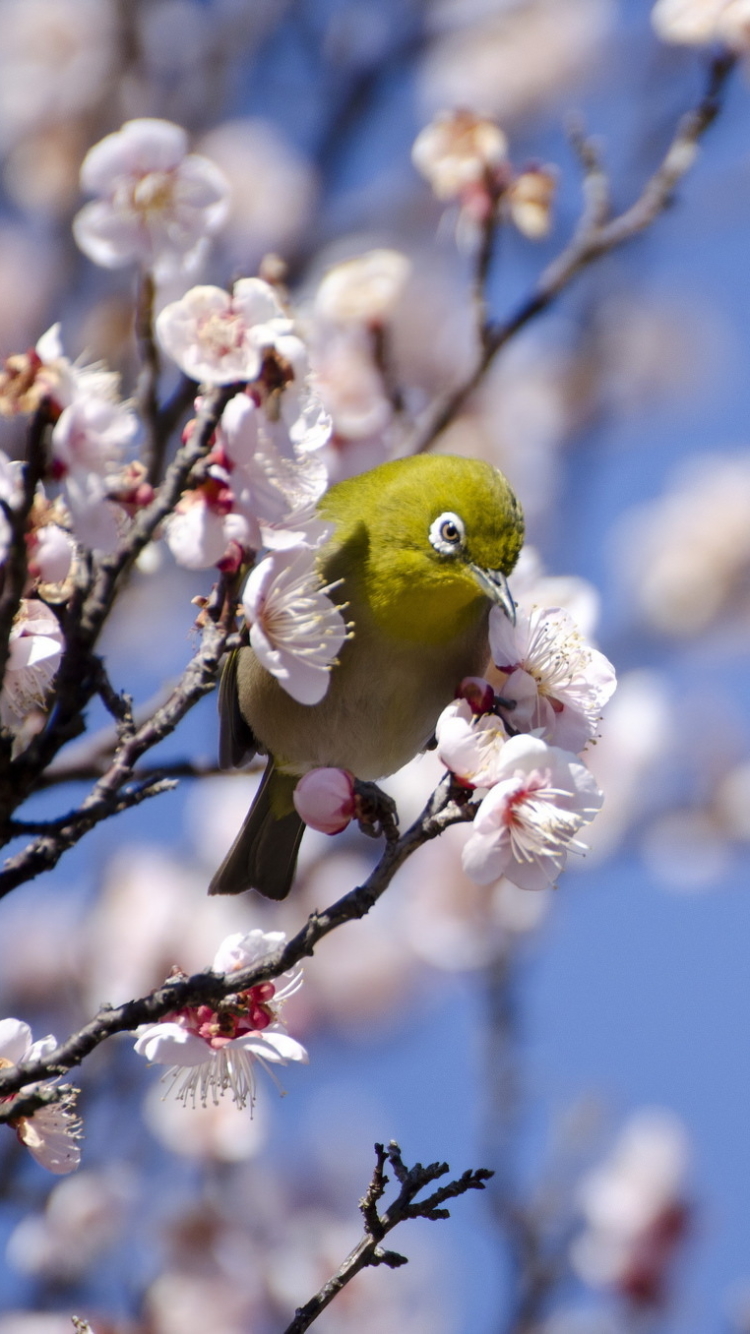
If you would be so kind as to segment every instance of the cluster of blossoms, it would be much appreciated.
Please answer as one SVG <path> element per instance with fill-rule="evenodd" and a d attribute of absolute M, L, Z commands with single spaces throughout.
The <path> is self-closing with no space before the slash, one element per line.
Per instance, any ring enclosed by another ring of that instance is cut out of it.
<path fill-rule="evenodd" d="M 456 700 L 441 713 L 436 729 L 438 755 L 460 785 L 469 790 L 483 792 L 462 858 L 465 871 L 477 884 L 489 884 L 504 877 L 525 890 L 551 887 L 564 867 L 569 850 L 585 851 L 577 836 L 583 825 L 591 821 L 603 802 L 602 794 L 580 755 L 596 737 L 602 710 L 617 685 L 614 670 L 604 655 L 586 643 L 569 613 L 559 608 L 543 609 L 533 606 L 528 610 L 519 607 L 515 626 L 498 607 L 490 614 L 490 644 L 500 696 L 489 681 L 469 677 L 461 683 Z M 357 814 L 353 777 L 344 770 L 313 770 L 298 783 L 294 799 L 299 814 L 312 827 L 329 834 L 341 832 Z"/>
<path fill-rule="evenodd" d="M 675 1255 L 688 1230 L 691 1216 L 684 1188 L 690 1150 L 684 1128 L 674 1115 L 660 1108 L 638 1111 L 625 1126 L 608 1159 L 584 1178 L 579 1189 L 579 1207 L 586 1226 L 572 1244 L 571 1259 L 576 1272 L 590 1285 L 615 1290 L 637 1309 L 646 1310 L 660 1304 Z"/>
<path fill-rule="evenodd" d="M 750 3 L 746 0 L 658 0 L 652 11 L 652 23 L 657 34 L 665 41 L 683 45 L 701 45 L 721 44 L 739 53 L 750 51 Z"/>
<path fill-rule="evenodd" d="M 41 1165 L 57 1175 L 67 1174 L 79 1167 L 82 1125 L 74 1110 L 75 1090 L 60 1090 L 60 1100 L 42 1107 L 29 1116 L 17 1118 L 9 1123 L 15 1130 L 19 1139 Z M 52 1053 L 58 1045 L 52 1034 L 33 1043 L 29 1026 L 13 1017 L 0 1021 L 0 1069 L 8 1069 L 23 1061 L 40 1059 Z M 36 1084 L 23 1086 L 22 1093 L 28 1094 L 43 1086 Z"/>
<path fill-rule="evenodd" d="M 307 1050 L 287 1033 L 281 1018 L 281 1005 L 303 985 L 300 965 L 281 977 L 229 996 L 216 1008 L 206 1005 L 188 1007 L 141 1029 L 134 1049 L 151 1062 L 170 1067 L 165 1077 L 171 1079 L 170 1089 L 185 1104 L 216 1102 L 229 1088 L 238 1107 L 253 1106 L 256 1097 L 254 1066 L 259 1063 L 266 1071 L 270 1065 L 308 1061 Z M 215 973 L 228 974 L 260 962 L 287 941 L 283 933 L 256 931 L 234 934 L 223 940 L 211 966 Z"/>
<path fill-rule="evenodd" d="M 462 222 L 482 225 L 491 220 L 508 220 L 524 235 L 533 240 L 543 239 L 549 232 L 557 175 L 553 168 L 532 165 L 519 172 L 510 163 L 507 137 L 496 122 L 466 110 L 442 112 L 420 132 L 413 146 L 412 157 L 415 167 L 428 180 L 438 200 L 459 202 Z"/>

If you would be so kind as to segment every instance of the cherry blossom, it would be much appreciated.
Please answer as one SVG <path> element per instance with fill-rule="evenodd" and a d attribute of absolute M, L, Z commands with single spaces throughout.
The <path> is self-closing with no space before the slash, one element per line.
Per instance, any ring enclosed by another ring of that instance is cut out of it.
<path fill-rule="evenodd" d="M 36 710 L 41 711 L 45 709 L 47 693 L 59 665 L 63 647 L 63 636 L 57 617 L 46 605 L 36 598 L 22 600 L 10 634 L 9 655 L 0 698 L 0 721 L 2 725 L 17 734 L 28 715 Z"/>
<path fill-rule="evenodd" d="M 73 221 L 73 233 L 80 248 L 95 263 L 112 269 L 136 261 L 154 270 L 160 278 L 195 267 L 205 247 L 205 238 L 219 229 L 227 216 L 229 188 L 221 170 L 206 158 L 188 153 L 187 134 L 181 127 L 165 120 L 146 118 L 129 121 L 88 150 L 81 169 L 81 189 L 99 197 L 84 206 Z"/>
<path fill-rule="evenodd" d="M 228 1088 L 239 1108 L 255 1104 L 255 1066 L 309 1060 L 305 1048 L 286 1033 L 281 1017 L 281 1005 L 303 985 L 300 965 L 271 982 L 266 982 L 227 998 L 217 1010 L 208 1005 L 186 1007 L 161 1021 L 141 1028 L 134 1049 L 153 1063 L 169 1066 L 170 1088 L 183 1103 L 207 1105 L 209 1097 L 215 1105 Z M 214 959 L 212 970 L 224 975 L 259 962 L 286 942 L 284 933 L 254 930 L 246 934 L 237 933 L 225 938 Z"/>
<path fill-rule="evenodd" d="M 53 1173 L 61 1175 L 71 1172 L 79 1166 L 82 1125 L 74 1110 L 75 1090 L 64 1090 L 58 1102 L 44 1106 L 30 1116 L 17 1118 L 9 1123 L 15 1128 L 20 1141 L 25 1144 L 36 1161 Z M 0 1020 L 0 1068 L 7 1069 L 26 1060 L 34 1060 L 48 1055 L 56 1049 L 57 1041 L 51 1034 L 33 1043 L 31 1030 L 27 1024 L 14 1018 Z M 39 1088 L 40 1084 L 29 1084 L 22 1087 L 22 1093 L 29 1093 Z"/>
<path fill-rule="evenodd" d="M 199 286 L 191 289 L 179 300 L 166 305 L 156 320 L 156 333 L 163 348 L 185 373 L 198 382 L 213 385 L 255 380 L 261 373 L 265 353 L 278 347 L 286 360 L 304 354 L 304 346 L 292 333 L 292 321 L 281 305 L 272 287 L 260 278 L 243 278 L 235 284 L 231 295 L 219 287 Z"/>
<path fill-rule="evenodd" d="M 563 608 L 534 608 L 529 612 L 518 609 L 515 627 L 504 614 L 490 616 L 490 644 L 494 663 L 508 678 L 502 686 L 502 698 L 514 702 L 515 708 L 507 711 L 506 719 L 517 731 L 539 730 L 549 743 L 579 754 L 596 734 L 602 710 L 616 688 L 615 670 L 605 656 L 585 643 L 570 615 Z"/>
<path fill-rule="evenodd" d="M 438 754 L 441 760 L 452 773 L 469 787 L 491 787 L 504 774 L 503 753 L 508 736 L 501 719 L 490 713 L 477 714 L 467 699 L 457 699 L 445 708 L 439 717 L 435 730 Z"/>
<path fill-rule="evenodd" d="M 250 572 L 242 597 L 242 606 L 250 628 L 250 642 L 262 664 L 297 702 L 310 705 L 320 702 L 328 688 L 331 668 L 347 636 L 347 628 L 340 610 L 327 596 L 332 586 L 322 587 L 316 565 L 316 551 L 304 544 L 273 551 Z"/>
<path fill-rule="evenodd" d="M 581 852 L 585 848 L 575 837 L 583 824 L 588 823 L 602 804 L 603 797 L 592 775 L 575 755 L 548 745 L 537 736 L 519 735 L 506 741 L 496 767 L 496 782 L 479 806 L 469 838 L 463 850 L 462 863 L 468 875 L 479 884 L 489 884 L 503 875 L 523 889 L 540 889 L 552 885 L 564 867 L 569 847 Z"/>
<path fill-rule="evenodd" d="M 354 776 L 347 770 L 323 767 L 312 770 L 301 778 L 293 794 L 294 805 L 299 815 L 307 825 L 321 832 L 331 835 L 341 832 L 348 826 L 355 814 Z"/>

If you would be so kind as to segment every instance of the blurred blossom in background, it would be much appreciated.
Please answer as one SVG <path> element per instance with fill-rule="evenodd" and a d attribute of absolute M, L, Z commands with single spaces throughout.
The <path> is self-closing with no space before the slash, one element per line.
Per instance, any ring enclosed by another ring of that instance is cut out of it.
<path fill-rule="evenodd" d="M 372 1143 L 398 1139 L 406 1160 L 498 1169 L 487 1194 L 457 1203 L 449 1223 L 414 1224 L 395 1243 L 410 1265 L 360 1275 L 319 1322 L 330 1333 L 487 1334 L 501 1328 L 559 1334 L 748 1330 L 750 1199 L 750 466 L 747 71 L 741 69 L 674 207 L 645 235 L 591 269 L 509 346 L 436 446 L 502 466 L 527 511 L 529 544 L 510 583 L 519 602 L 564 608 L 617 669 L 620 685 L 586 758 L 606 801 L 556 890 L 523 891 L 508 879 L 477 885 L 461 869 L 469 829 L 457 827 L 413 856 L 370 916 L 329 936 L 305 965 L 305 985 L 286 1005 L 283 1020 L 311 1063 L 283 1068 L 285 1097 L 259 1078 L 254 1116 L 225 1099 L 193 1110 L 172 1099 L 125 1039 L 105 1044 L 76 1076 L 86 1128 L 81 1172 L 52 1184 L 11 1133 L 0 1140 L 0 1334 L 63 1334 L 74 1310 L 110 1334 L 273 1334 L 330 1275 L 361 1235 L 357 1204 L 373 1171 Z M 196 246 L 198 224 L 174 186 L 186 262 L 157 274 L 160 310 L 197 282 L 224 289 L 255 274 L 288 287 L 331 435 L 320 453 L 334 481 L 399 454 L 415 416 L 471 368 L 477 344 L 470 291 L 484 188 L 514 182 L 487 289 L 490 316 L 508 315 L 569 236 L 580 209 L 580 171 L 564 132 L 565 114 L 578 111 L 603 149 L 618 208 L 634 197 L 666 146 L 677 116 L 701 95 L 705 41 L 745 42 L 743 5 L 660 1 L 653 31 L 648 0 L 329 0 L 129 0 L 0 0 L 0 356 L 24 353 L 58 320 L 67 357 L 106 362 L 121 375 L 125 415 L 137 372 L 132 326 L 134 232 L 112 268 L 95 268 L 72 240 L 80 209 L 123 236 L 104 210 L 123 198 L 121 165 L 82 193 L 78 175 L 88 150 L 129 121 L 158 117 L 186 129 L 172 172 L 190 162 L 211 244 Z M 308 913 L 334 900 L 367 876 L 374 850 L 353 826 L 333 839 L 311 831 L 303 842 L 298 887 L 286 903 L 206 897 L 206 886 L 238 827 L 259 778 L 255 772 L 202 779 L 99 827 L 55 869 L 0 902 L 0 1013 L 64 1037 L 100 1006 L 145 994 L 177 966 L 189 972 L 207 967 L 225 936 L 257 930 L 294 934 Z M 190 657 L 193 598 L 210 590 L 212 570 L 181 568 L 163 542 L 145 553 L 104 639 L 111 679 L 138 702 L 153 699 Z M 512 1306 L 523 1286 L 523 1219 L 530 1222 L 555 1275 L 527 1326 Z M 218 743 L 214 698 L 206 700 L 159 755 L 214 762 Z M 415 817 L 443 771 L 433 752 L 387 781 L 405 823 Z M 37 796 L 28 817 L 45 818 L 77 803 L 81 787 Z M 22 430 L 8 417 L 0 447 L 17 456 Z M 110 720 L 92 705 L 92 733 Z"/>

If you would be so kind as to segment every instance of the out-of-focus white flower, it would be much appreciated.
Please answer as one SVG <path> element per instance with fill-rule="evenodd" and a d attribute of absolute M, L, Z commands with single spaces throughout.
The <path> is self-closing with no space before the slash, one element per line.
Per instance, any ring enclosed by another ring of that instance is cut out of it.
<path fill-rule="evenodd" d="M 568 849 L 585 850 L 575 837 L 583 825 L 591 820 L 601 805 L 603 797 L 593 777 L 575 755 L 548 745 L 537 737 L 520 735 L 505 742 L 496 768 L 497 780 L 477 811 L 471 835 L 464 848 L 462 860 L 466 873 L 479 884 L 489 884 L 503 875 L 523 889 L 547 888 L 554 883 L 565 865 Z"/>
<path fill-rule="evenodd" d="M 0 700 L 0 723 L 17 735 L 27 716 L 35 710 L 42 712 L 45 708 L 47 693 L 58 668 L 64 645 L 62 632 L 56 616 L 47 606 L 37 599 L 23 599 L 11 630 L 9 654 Z"/>
<path fill-rule="evenodd" d="M 0 141 L 7 144 L 22 133 L 45 123 L 66 119 L 92 105 L 104 90 L 116 49 L 117 33 L 115 13 L 112 7 L 97 0 L 1 0 L 0 19 L 3 41 L 0 50 Z"/>
<path fill-rule="evenodd" d="M 552 223 L 552 207 L 557 181 L 556 173 L 551 168 L 530 168 L 519 175 L 511 184 L 506 195 L 507 208 L 512 222 L 523 235 L 532 240 L 541 240 L 549 234 Z"/>
<path fill-rule="evenodd" d="M 98 196 L 78 213 L 72 225 L 77 244 L 92 261 L 109 269 L 137 261 L 163 276 L 195 266 L 209 236 L 223 224 L 228 208 L 228 185 L 220 169 L 207 159 L 188 153 L 187 133 L 179 126 L 164 120 L 144 118 L 130 121 L 89 150 L 81 167 L 81 188 Z"/>
<path fill-rule="evenodd" d="M 508 735 L 501 719 L 490 713 L 476 714 L 467 700 L 458 698 L 444 709 L 436 724 L 437 751 L 441 760 L 452 773 L 471 787 L 490 787 L 504 775 L 502 756 Z"/>
<path fill-rule="evenodd" d="M 652 23 L 658 36 L 668 42 L 689 45 L 704 45 L 717 42 L 724 43 L 738 51 L 746 50 L 750 44 L 750 3 L 746 0 L 658 0 L 652 11 Z"/>
<path fill-rule="evenodd" d="M 355 329 L 329 331 L 318 339 L 313 355 L 317 387 L 332 417 L 335 435 L 347 439 L 361 440 L 382 433 L 392 420 L 393 408 L 385 392 L 382 375 L 373 362 L 372 345 L 364 330 Z"/>
<path fill-rule="evenodd" d="M 127 1209 L 133 1198 L 134 1180 L 122 1169 L 115 1168 L 106 1172 L 83 1171 L 55 1186 L 49 1195 L 44 1214 L 26 1214 L 10 1236 L 6 1253 L 11 1266 L 23 1273 L 70 1283 L 83 1275 L 100 1254 L 113 1244 L 124 1222 Z"/>
<path fill-rule="evenodd" d="M 304 704 L 316 704 L 323 698 L 328 688 L 331 668 L 347 636 L 347 628 L 340 611 L 326 594 L 332 589 L 322 587 L 316 565 L 316 552 L 308 547 L 299 545 L 289 549 L 273 551 L 251 571 L 242 595 L 242 607 L 250 628 L 250 642 L 262 664 L 293 698 Z"/>
<path fill-rule="evenodd" d="M 411 270 L 410 260 L 402 253 L 391 249 L 376 249 L 335 265 L 323 277 L 315 297 L 315 313 L 317 317 L 339 323 L 380 324 L 389 319 L 400 298 Z"/>
<path fill-rule="evenodd" d="M 437 198 L 444 200 L 454 199 L 482 182 L 488 172 L 506 160 L 508 149 L 507 137 L 495 122 L 465 110 L 440 112 L 418 135 L 412 149 L 412 160 L 418 171 L 428 180 Z"/>
<path fill-rule="evenodd" d="M 750 564 L 750 461 L 745 455 L 725 456 L 713 454 L 697 458 L 679 472 L 668 493 L 624 515 L 617 532 L 617 554 L 624 578 L 631 585 L 636 603 L 649 622 L 661 631 L 681 635 L 697 634 L 706 628 L 733 595 Z"/>
<path fill-rule="evenodd" d="M 316 177 L 312 164 L 297 151 L 274 123 L 253 117 L 223 122 L 201 139 L 198 147 L 221 168 L 230 185 L 231 195 L 229 212 L 221 237 L 222 246 L 230 255 L 236 271 L 252 273 L 269 250 L 285 255 L 292 253 L 312 214 L 316 190 Z"/>
<path fill-rule="evenodd" d="M 79 1142 L 82 1132 L 82 1124 L 74 1109 L 75 1091 L 69 1090 L 62 1093 L 59 1101 L 41 1108 L 28 1117 L 20 1117 L 10 1123 L 15 1129 L 20 1141 L 25 1144 L 36 1161 L 54 1174 L 63 1175 L 75 1170 L 79 1165 L 81 1155 Z M 51 1034 L 33 1043 L 29 1025 L 16 1019 L 8 1018 L 0 1022 L 0 1068 L 10 1068 L 25 1060 L 34 1060 L 50 1054 L 57 1046 L 57 1041 Z M 23 1094 L 39 1089 L 40 1084 L 29 1084 L 22 1087 Z"/>
<path fill-rule="evenodd" d="M 514 701 L 515 707 L 506 714 L 507 721 L 518 731 L 541 730 L 541 734 L 548 743 L 578 754 L 596 734 L 602 710 L 616 688 L 616 676 L 611 664 L 602 653 L 586 644 L 572 618 L 561 608 L 533 608 L 530 613 L 518 609 L 515 627 L 504 614 L 490 616 L 490 644 L 494 663 L 508 678 L 502 687 L 502 698 Z"/>
<path fill-rule="evenodd" d="M 310 827 L 326 834 L 333 835 L 341 832 L 348 826 L 355 814 L 354 776 L 347 770 L 323 767 L 311 770 L 300 779 L 293 794 L 294 805 L 302 820 Z"/>
<path fill-rule="evenodd" d="M 292 321 L 283 309 L 272 287 L 260 278 L 244 278 L 235 283 L 232 295 L 217 287 L 199 286 L 191 289 L 180 300 L 165 306 L 155 321 L 157 336 L 165 351 L 187 375 L 199 382 L 214 385 L 255 380 L 261 372 L 264 352 L 279 348 L 288 354 L 291 349 L 282 340 L 292 336 Z"/>
<path fill-rule="evenodd" d="M 138 420 L 128 405 L 109 398 L 87 392 L 85 387 L 62 412 L 52 431 L 53 467 L 58 478 L 66 478 L 70 472 L 92 472 L 102 476 L 115 471 L 121 462 L 122 452 L 134 439 L 138 431 Z"/>
<path fill-rule="evenodd" d="M 0 450 L 0 498 L 6 505 L 12 509 L 19 503 L 22 494 L 20 480 L 19 465 L 9 459 L 4 452 Z M 11 528 L 4 511 L 0 509 L 0 565 L 6 559 L 11 538 Z"/>
<path fill-rule="evenodd" d="M 207 1005 L 188 1007 L 157 1023 L 141 1027 L 134 1049 L 153 1063 L 170 1066 L 171 1087 L 183 1103 L 200 1101 L 205 1106 L 210 1097 L 215 1104 L 228 1088 L 239 1108 L 255 1102 L 254 1065 L 285 1064 L 290 1061 L 307 1062 L 307 1050 L 285 1032 L 279 1007 L 303 985 L 300 965 L 281 977 L 238 993 L 216 1010 Z M 286 937 L 280 932 L 263 932 L 257 929 L 245 934 L 235 933 L 221 944 L 211 967 L 218 973 L 229 973 L 257 963 L 285 943 Z"/>
<path fill-rule="evenodd" d="M 70 574 L 75 552 L 75 544 L 70 533 L 54 522 L 50 522 L 35 527 L 28 537 L 28 564 L 29 574 L 41 583 L 47 585 L 62 585 Z"/>
<path fill-rule="evenodd" d="M 523 547 L 511 579 L 512 594 L 517 605 L 529 613 L 536 607 L 560 607 L 570 615 L 583 636 L 588 639 L 594 636 L 600 616 L 600 596 L 595 586 L 584 579 L 576 576 L 554 576 L 546 574 L 539 553 L 530 543 Z"/>
<path fill-rule="evenodd" d="M 690 1146 L 683 1125 L 672 1113 L 662 1109 L 646 1109 L 635 1114 L 626 1125 L 609 1159 L 583 1179 L 579 1191 L 579 1203 L 587 1228 L 574 1242 L 570 1256 L 575 1269 L 585 1281 L 595 1286 L 614 1287 L 638 1305 L 653 1305 L 661 1298 L 668 1264 L 688 1224 L 684 1191 Z"/>

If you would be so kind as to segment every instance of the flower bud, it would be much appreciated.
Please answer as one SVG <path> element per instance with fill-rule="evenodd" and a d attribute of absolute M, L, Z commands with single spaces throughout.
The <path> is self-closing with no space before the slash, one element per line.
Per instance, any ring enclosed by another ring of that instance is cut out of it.
<path fill-rule="evenodd" d="M 464 677 L 456 689 L 456 698 L 465 700 L 469 705 L 473 714 L 478 716 L 492 712 L 495 702 L 495 693 L 489 682 L 479 677 Z"/>
<path fill-rule="evenodd" d="M 349 771 L 336 768 L 317 768 L 302 776 L 293 794 L 295 808 L 305 824 L 321 832 L 332 835 L 343 831 L 354 817 L 355 811 L 354 777 Z"/>

